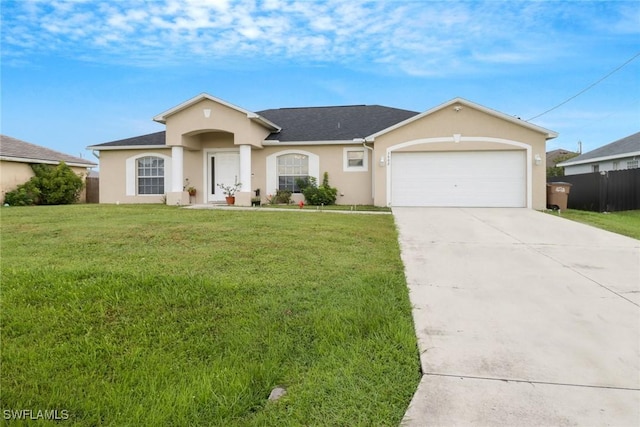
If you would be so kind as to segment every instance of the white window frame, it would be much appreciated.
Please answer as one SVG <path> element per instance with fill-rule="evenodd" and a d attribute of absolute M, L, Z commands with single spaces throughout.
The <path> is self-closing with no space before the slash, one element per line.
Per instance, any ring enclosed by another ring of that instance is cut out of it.
<path fill-rule="evenodd" d="M 344 147 L 343 150 L 343 172 L 364 172 L 368 171 L 368 150 L 363 147 Z M 349 166 L 349 156 L 348 158 L 350 152 L 358 152 L 363 153 L 363 166 Z"/>
<path fill-rule="evenodd" d="M 635 169 L 639 168 L 639 161 L 637 160 L 630 160 L 628 161 L 627 162 L 627 169 Z"/>
<path fill-rule="evenodd" d="M 138 194 L 138 173 L 137 164 L 138 159 L 145 157 L 157 157 L 164 160 L 164 182 L 165 194 L 167 193 L 167 189 L 171 189 L 171 157 L 163 154 L 151 152 L 147 152 L 132 156 L 126 159 L 126 195 L 129 196 L 152 197 L 157 197 L 160 195 L 154 194 Z"/>
<path fill-rule="evenodd" d="M 266 194 L 275 194 L 277 189 L 279 188 L 278 180 L 277 157 L 288 154 L 297 154 L 306 155 L 308 158 L 308 176 L 314 177 L 319 181 L 319 156 L 310 152 L 302 150 L 285 150 L 276 152 L 266 157 Z"/>

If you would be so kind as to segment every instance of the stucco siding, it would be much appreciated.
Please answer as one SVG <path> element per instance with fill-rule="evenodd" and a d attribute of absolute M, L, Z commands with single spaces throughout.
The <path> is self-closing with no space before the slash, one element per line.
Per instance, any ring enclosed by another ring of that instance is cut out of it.
<path fill-rule="evenodd" d="M 372 204 L 371 179 L 371 155 L 367 156 L 367 171 L 347 172 L 343 170 L 344 147 L 363 147 L 359 145 L 296 146 L 292 145 L 283 145 L 277 147 L 269 146 L 262 150 L 253 150 L 252 169 L 255 178 L 252 184 L 252 189 L 260 188 L 262 197 L 276 192 L 276 188 L 267 188 L 267 157 L 280 152 L 290 151 L 307 152 L 317 155 L 319 159 L 318 172 L 318 184 L 321 184 L 324 172 L 328 172 L 330 185 L 338 189 L 337 204 Z"/>
<path fill-rule="evenodd" d="M 237 145 L 248 144 L 259 147 L 261 143 L 270 133 L 266 128 L 248 119 L 246 114 L 224 105 L 205 99 L 191 106 L 168 117 L 166 121 L 166 145 L 181 145 L 194 149 L 201 148 L 197 145 L 201 141 L 198 135 L 205 132 L 223 131 L 233 135 L 233 143 Z M 210 110 L 209 117 L 205 117 L 205 110 Z"/>
<path fill-rule="evenodd" d="M 100 203 L 106 203 L 110 204 L 117 203 L 163 203 L 164 199 L 164 195 L 127 195 L 127 160 L 138 155 L 148 154 L 162 154 L 166 156 L 171 156 L 171 149 L 152 149 L 150 150 L 116 150 L 118 151 L 105 150 L 100 152 L 100 179 L 99 183 Z M 165 191 L 170 187 L 170 183 L 165 181 Z"/>
<path fill-rule="evenodd" d="M 418 151 L 467 151 L 490 150 L 529 150 L 530 162 L 527 167 L 531 168 L 532 192 L 532 208 L 543 210 L 546 206 L 546 171 L 545 164 L 546 138 L 544 134 L 464 105 L 461 110 L 456 112 L 453 108 L 442 109 L 375 138 L 374 146 L 376 159 L 383 157 L 388 161 L 388 151 L 400 150 L 405 152 Z M 387 205 L 387 174 L 379 170 L 375 177 L 375 205 Z M 536 155 L 540 155 L 540 164 L 536 165 L 533 159 Z"/>

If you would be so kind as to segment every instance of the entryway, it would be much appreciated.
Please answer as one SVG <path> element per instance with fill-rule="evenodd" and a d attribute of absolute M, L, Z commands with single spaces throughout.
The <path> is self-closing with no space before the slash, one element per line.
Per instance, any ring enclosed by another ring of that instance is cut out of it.
<path fill-rule="evenodd" d="M 214 151 L 207 153 L 206 178 L 207 176 L 207 202 L 221 202 L 225 201 L 225 196 L 218 184 L 228 185 L 232 185 L 240 181 L 240 157 L 238 151 Z"/>

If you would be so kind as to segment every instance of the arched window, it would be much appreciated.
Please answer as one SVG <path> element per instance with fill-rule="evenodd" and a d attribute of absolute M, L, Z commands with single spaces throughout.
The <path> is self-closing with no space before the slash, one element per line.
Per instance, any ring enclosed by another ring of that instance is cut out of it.
<path fill-rule="evenodd" d="M 137 158 L 137 193 L 141 194 L 160 195 L 165 193 L 165 182 L 164 159 L 160 157 L 148 156 Z"/>
<path fill-rule="evenodd" d="M 291 153 L 278 156 L 277 159 L 277 165 L 278 187 L 279 190 L 288 190 L 294 193 L 300 193 L 300 190 L 296 182 L 299 179 L 303 179 L 309 177 L 309 158 L 307 155 L 299 153 Z"/>

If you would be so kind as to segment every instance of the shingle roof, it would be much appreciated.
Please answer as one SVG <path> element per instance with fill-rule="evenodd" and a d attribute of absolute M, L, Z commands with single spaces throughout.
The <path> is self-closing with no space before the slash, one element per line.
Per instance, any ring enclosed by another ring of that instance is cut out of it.
<path fill-rule="evenodd" d="M 5 135 L 0 135 L 0 157 L 5 160 L 18 160 L 27 161 L 32 160 L 36 163 L 44 162 L 47 163 L 55 163 L 64 162 L 69 165 L 87 167 L 92 167 L 97 166 L 97 164 L 82 158 L 63 153 L 44 147 L 27 142 Z"/>
<path fill-rule="evenodd" d="M 363 138 L 416 115 L 420 113 L 411 111 L 375 105 L 354 105 L 348 106 L 311 107 L 271 109 L 256 112 L 261 116 L 283 128 L 280 132 L 271 134 L 266 140 L 277 140 L 282 142 L 303 141 L 321 141 L 352 140 L 356 138 Z"/>
<path fill-rule="evenodd" d="M 133 146 L 157 146 L 166 145 L 166 140 L 165 131 L 161 131 L 155 133 L 138 136 L 104 143 L 90 146 L 89 148 L 98 147 L 110 147 Z"/>
<path fill-rule="evenodd" d="M 561 163 L 561 165 L 569 165 L 577 163 L 584 163 L 589 160 L 606 157 L 608 158 L 617 156 L 618 157 L 623 157 L 630 153 L 636 153 L 640 152 L 640 132 L 639 132 L 613 142 L 581 155 L 573 158 L 568 161 Z"/>
<path fill-rule="evenodd" d="M 571 151 L 563 149 L 556 149 L 546 153 L 546 163 L 547 167 L 557 166 L 556 164 L 565 159 L 574 157 L 578 155 L 578 153 Z"/>

